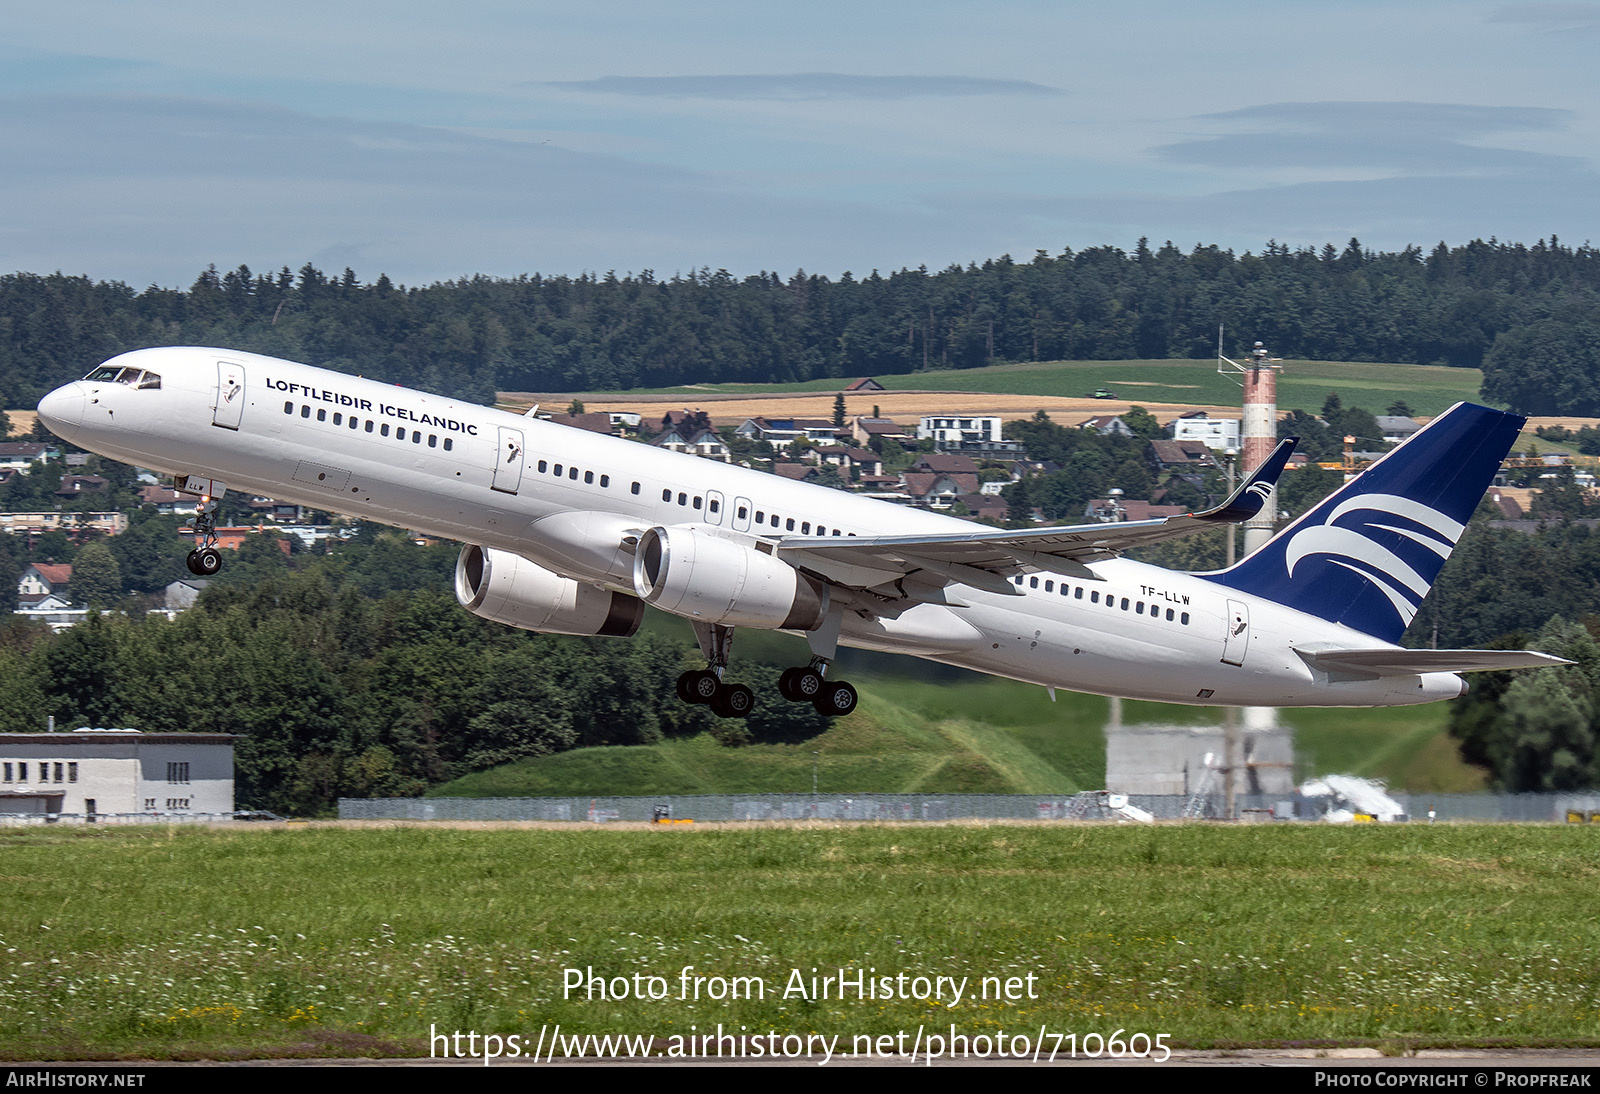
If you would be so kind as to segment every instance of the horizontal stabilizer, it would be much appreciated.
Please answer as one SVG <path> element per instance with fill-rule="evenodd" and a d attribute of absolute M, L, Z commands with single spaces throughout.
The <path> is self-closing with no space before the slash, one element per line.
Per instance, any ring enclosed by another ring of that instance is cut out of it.
<path fill-rule="evenodd" d="M 1569 660 L 1533 651 L 1504 651 L 1465 649 L 1451 650 L 1416 650 L 1396 648 L 1363 649 L 1359 650 L 1341 649 L 1314 651 L 1301 648 L 1295 651 L 1312 666 L 1323 671 L 1385 676 L 1445 672 L 1454 673 L 1550 667 L 1571 664 Z"/>

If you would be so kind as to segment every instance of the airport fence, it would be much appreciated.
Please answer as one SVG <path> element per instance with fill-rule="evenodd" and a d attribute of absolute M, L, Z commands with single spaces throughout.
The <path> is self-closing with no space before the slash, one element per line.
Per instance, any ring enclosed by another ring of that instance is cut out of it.
<path fill-rule="evenodd" d="M 898 794 L 815 795 L 799 794 L 671 795 L 522 798 L 433 798 L 339 799 L 339 818 L 359 820 L 544 821 L 587 822 L 681 820 L 701 822 L 818 821 L 1083 820 L 1152 819 L 1220 819 L 1223 815 L 1222 795 L 1117 795 L 1099 791 L 1068 795 Z M 1427 822 L 1430 808 L 1438 820 L 1557 822 L 1573 819 L 1600 822 L 1600 794 L 1391 794 L 1407 820 Z M 1238 817 L 1266 820 L 1318 820 L 1327 806 L 1326 799 L 1307 799 L 1294 795 L 1241 794 L 1235 799 Z"/>

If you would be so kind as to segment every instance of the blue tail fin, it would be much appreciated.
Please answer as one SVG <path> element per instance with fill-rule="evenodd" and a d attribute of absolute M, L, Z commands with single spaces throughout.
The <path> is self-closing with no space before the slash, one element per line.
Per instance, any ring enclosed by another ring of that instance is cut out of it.
<path fill-rule="evenodd" d="M 1399 641 L 1527 419 L 1473 404 L 1459 403 L 1433 421 L 1231 569 L 1206 576 L 1210 580 L 1355 629 L 1390 644 Z"/>

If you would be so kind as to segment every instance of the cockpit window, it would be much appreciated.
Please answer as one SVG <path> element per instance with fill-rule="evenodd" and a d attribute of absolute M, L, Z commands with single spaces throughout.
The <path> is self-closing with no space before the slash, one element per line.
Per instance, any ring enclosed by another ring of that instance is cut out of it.
<path fill-rule="evenodd" d="M 131 367 L 122 368 L 102 366 L 92 371 L 84 378 L 89 381 L 108 382 L 118 382 L 139 389 L 159 389 L 161 385 L 160 375 Z"/>

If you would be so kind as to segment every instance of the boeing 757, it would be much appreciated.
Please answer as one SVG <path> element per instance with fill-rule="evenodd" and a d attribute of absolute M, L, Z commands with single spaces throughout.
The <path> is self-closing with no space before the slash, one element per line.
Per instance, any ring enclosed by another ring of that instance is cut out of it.
<path fill-rule="evenodd" d="M 1247 520 L 1258 511 L 1291 453 L 1287 440 L 1224 503 L 1203 511 L 1155 520 L 1003 530 L 314 367 L 220 348 L 158 348 L 125 353 L 44 397 L 39 418 L 58 436 L 96 453 L 173 475 L 176 487 L 203 499 L 189 568 L 202 575 L 220 569 L 212 518 L 226 489 L 247 491 L 464 542 L 454 578 L 459 601 L 476 616 L 536 632 L 627 637 L 637 632 L 647 604 L 691 621 L 707 664 L 678 679 L 679 696 L 729 718 L 749 714 L 753 691 L 723 679 L 736 627 L 801 633 L 813 656 L 776 681 L 782 696 L 836 716 L 855 708 L 856 689 L 827 675 L 840 645 L 911 655 L 1054 688 L 1195 705 L 1381 706 L 1423 703 L 1462 694 L 1461 672 L 1563 664 L 1534 652 L 1404 649 L 1398 643 L 1525 420 L 1490 408 L 1458 403 L 1232 568 L 1212 573 L 1179 573 L 1118 557 L 1131 548 Z"/>

